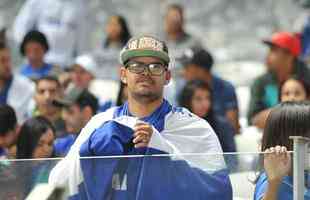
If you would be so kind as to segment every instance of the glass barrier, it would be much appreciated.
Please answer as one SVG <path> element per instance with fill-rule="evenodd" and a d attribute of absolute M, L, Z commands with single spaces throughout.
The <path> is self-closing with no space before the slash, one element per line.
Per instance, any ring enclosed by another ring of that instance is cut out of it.
<path fill-rule="evenodd" d="M 0 161 L 0 200 L 23 199 L 51 199 L 58 200 L 79 198 L 80 199 L 135 199 L 139 200 L 180 199 L 189 199 L 193 200 L 208 199 L 231 199 L 242 200 L 253 199 L 255 188 L 255 183 L 262 177 L 263 167 L 262 163 L 263 153 L 256 153 L 244 153 L 220 154 L 181 154 L 177 155 L 171 154 L 148 155 L 142 156 L 119 156 L 84 158 L 79 160 L 63 159 L 60 163 L 60 159 L 30 160 L 4 160 Z M 63 189 L 54 190 L 57 184 L 70 186 Z M 48 178 L 51 174 L 52 184 L 48 184 Z M 59 163 L 56 168 L 54 166 Z"/>

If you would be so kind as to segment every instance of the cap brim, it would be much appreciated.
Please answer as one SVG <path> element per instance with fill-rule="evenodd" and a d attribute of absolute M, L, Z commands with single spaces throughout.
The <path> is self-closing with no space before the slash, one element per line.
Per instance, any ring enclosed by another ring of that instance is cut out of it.
<path fill-rule="evenodd" d="M 274 46 L 275 45 L 271 40 L 265 39 L 261 41 L 268 46 Z"/>
<path fill-rule="evenodd" d="M 144 49 L 145 50 L 138 49 L 136 50 L 127 50 L 123 52 L 121 56 L 122 60 L 123 65 L 124 64 L 130 59 L 136 57 L 155 57 L 160 59 L 166 63 L 169 63 L 170 59 L 167 53 L 166 53 L 159 51 Z"/>
<path fill-rule="evenodd" d="M 52 103 L 54 106 L 61 107 L 68 107 L 74 103 L 71 101 L 70 101 L 63 99 L 59 99 L 57 100 L 53 100 Z"/>

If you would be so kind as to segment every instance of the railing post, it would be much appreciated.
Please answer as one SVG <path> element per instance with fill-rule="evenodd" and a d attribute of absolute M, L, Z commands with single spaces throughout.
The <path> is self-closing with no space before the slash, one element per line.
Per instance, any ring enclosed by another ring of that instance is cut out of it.
<path fill-rule="evenodd" d="M 291 136 L 290 139 L 292 139 L 294 143 L 293 152 L 293 194 L 294 200 L 304 200 L 305 181 L 304 176 L 305 166 L 307 157 L 308 147 L 308 143 L 310 142 L 310 138 L 303 137 L 299 136 Z"/>

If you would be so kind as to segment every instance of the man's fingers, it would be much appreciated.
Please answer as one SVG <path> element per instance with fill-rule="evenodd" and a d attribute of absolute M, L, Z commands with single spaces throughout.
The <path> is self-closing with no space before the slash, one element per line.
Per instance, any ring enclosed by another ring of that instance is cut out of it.
<path fill-rule="evenodd" d="M 150 139 L 148 136 L 144 135 L 139 135 L 133 139 L 133 143 L 138 144 L 136 143 L 143 142 L 148 143 Z"/>
<path fill-rule="evenodd" d="M 149 145 L 146 143 L 137 143 L 139 144 L 135 144 L 134 147 L 137 148 L 147 147 Z"/>
<path fill-rule="evenodd" d="M 147 131 L 152 132 L 152 127 L 151 126 L 147 124 L 142 124 L 144 125 L 135 126 L 134 128 L 134 132 L 140 131 L 143 130 Z"/>
<path fill-rule="evenodd" d="M 142 132 L 142 130 L 140 131 L 135 132 L 133 136 L 136 137 L 140 135 L 144 135 L 148 137 L 152 136 L 150 135 L 152 134 L 148 132 L 143 130 Z"/>

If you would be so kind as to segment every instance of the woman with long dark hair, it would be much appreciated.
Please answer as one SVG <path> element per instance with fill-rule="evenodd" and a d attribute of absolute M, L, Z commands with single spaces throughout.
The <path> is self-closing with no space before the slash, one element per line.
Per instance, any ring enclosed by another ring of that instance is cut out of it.
<path fill-rule="evenodd" d="M 254 198 L 254 200 L 293 200 L 293 184 L 291 154 L 287 152 L 293 150 L 293 141 L 288 138 L 291 136 L 297 136 L 310 137 L 310 106 L 309 102 L 283 102 L 272 109 L 268 117 L 264 131 L 261 150 L 265 152 L 263 166 L 264 164 L 264 170 L 259 177 L 256 183 Z M 308 187 L 305 194 L 305 200 L 310 200 L 310 191 Z"/>
<path fill-rule="evenodd" d="M 213 113 L 212 107 L 212 103 L 211 94 L 212 92 L 209 86 L 205 81 L 199 80 L 194 80 L 187 83 L 180 94 L 179 99 L 179 105 L 188 109 L 199 117 L 203 118 L 208 121 L 208 122 L 214 130 L 218 137 L 222 146 L 223 152 L 236 152 L 236 146 L 234 140 L 234 129 L 226 119 L 222 117 L 218 116 Z"/>
<path fill-rule="evenodd" d="M 36 160 L 26 161 L 22 164 L 18 165 L 18 172 L 24 181 L 24 190 L 26 195 L 33 189 L 36 184 L 41 183 L 47 183 L 50 170 L 51 170 L 55 163 L 51 161 L 40 159 L 53 157 L 53 144 L 55 137 L 55 130 L 53 126 L 50 121 L 43 117 L 40 116 L 28 119 L 21 127 L 19 135 L 17 141 L 17 159 L 39 159 L 41 160 Z"/>
<path fill-rule="evenodd" d="M 46 118 L 39 116 L 40 117 L 35 117 L 28 120 L 22 125 L 20 131 L 19 136 L 17 140 L 17 159 L 45 158 L 52 157 L 53 147 L 53 142 L 55 138 L 55 130 L 52 124 Z"/>
<path fill-rule="evenodd" d="M 111 16 L 110 16 L 106 25 L 105 31 L 107 35 L 103 45 L 104 48 L 109 48 L 113 47 L 122 48 L 127 42 L 131 36 L 127 23 L 124 17 L 120 15 L 113 15 Z"/>

